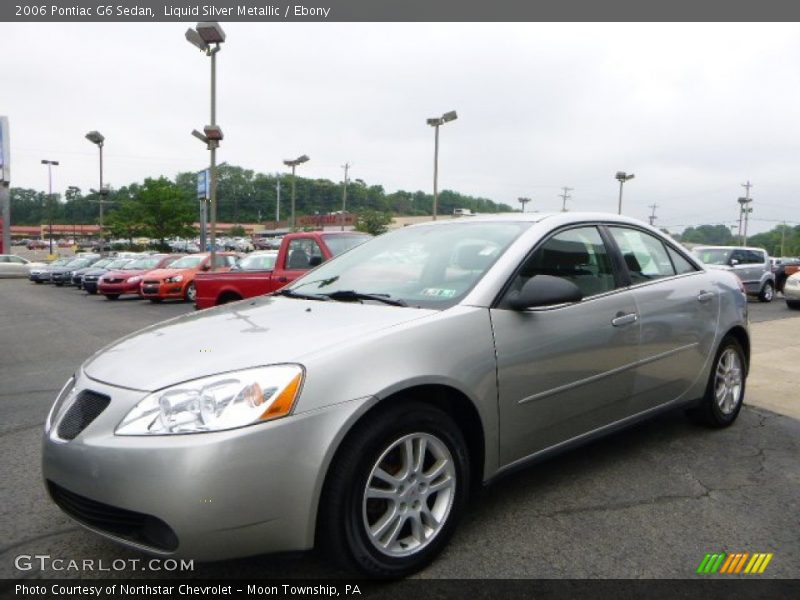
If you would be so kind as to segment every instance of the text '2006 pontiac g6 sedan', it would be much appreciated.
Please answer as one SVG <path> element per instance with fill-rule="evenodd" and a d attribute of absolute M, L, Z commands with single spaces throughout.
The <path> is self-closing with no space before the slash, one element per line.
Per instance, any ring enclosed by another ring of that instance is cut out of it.
<path fill-rule="evenodd" d="M 370 576 L 398 577 L 422 568 L 445 546 L 462 514 L 471 486 L 488 483 L 504 472 L 665 410 L 681 407 L 714 428 L 732 424 L 742 405 L 750 349 L 746 298 L 738 278 L 730 272 L 709 269 L 659 231 L 629 218 L 590 213 L 489 216 L 422 224 L 387 233 L 330 260 L 278 292 L 170 320 L 125 337 L 86 360 L 58 395 L 45 425 L 42 472 L 51 497 L 69 515 L 92 531 L 154 554 L 210 560 L 323 546 L 344 565 Z"/>

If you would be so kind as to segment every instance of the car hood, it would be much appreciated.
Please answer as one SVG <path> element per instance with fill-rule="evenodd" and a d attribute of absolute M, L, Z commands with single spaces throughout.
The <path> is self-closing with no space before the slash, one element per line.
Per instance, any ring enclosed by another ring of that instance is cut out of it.
<path fill-rule="evenodd" d="M 178 269 L 163 268 L 161 269 L 156 269 L 148 272 L 148 278 L 157 279 L 164 279 L 178 275 L 194 274 L 197 270 L 192 268 Z"/>
<path fill-rule="evenodd" d="M 83 364 L 83 370 L 90 378 L 113 385 L 145 391 L 154 391 L 170 385 L 204 376 L 241 369 L 278 363 L 295 362 L 302 364 L 305 356 L 340 347 L 344 342 L 438 313 L 434 310 L 396 307 L 374 304 L 312 301 L 265 296 L 182 316 L 147 328 L 123 338 L 101 350 Z"/>
<path fill-rule="evenodd" d="M 145 269 L 137 269 L 135 270 L 115 270 L 106 272 L 105 275 L 109 278 L 119 278 L 126 279 L 134 276 L 141 275 L 149 271 Z"/>
<path fill-rule="evenodd" d="M 103 268 L 90 268 L 83 272 L 84 276 L 89 275 L 101 275 L 105 274 L 108 270 L 109 269 Z"/>

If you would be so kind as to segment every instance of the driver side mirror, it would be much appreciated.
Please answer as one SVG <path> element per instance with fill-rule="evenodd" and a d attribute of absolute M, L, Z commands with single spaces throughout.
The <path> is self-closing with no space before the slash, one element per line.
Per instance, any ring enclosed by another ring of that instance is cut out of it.
<path fill-rule="evenodd" d="M 526 282 L 521 289 L 510 293 L 507 300 L 507 304 L 512 310 L 521 311 L 531 308 L 542 307 L 578 302 L 584 298 L 581 290 L 573 283 L 565 279 L 548 275 L 535 275 Z"/>
<path fill-rule="evenodd" d="M 203 271 L 209 271 L 211 267 L 210 268 L 210 264 L 206 263 L 208 264 L 204 264 L 201 269 Z"/>
<path fill-rule="evenodd" d="M 732 258 L 729 262 L 730 266 L 735 266 L 739 264 L 739 260 Z"/>

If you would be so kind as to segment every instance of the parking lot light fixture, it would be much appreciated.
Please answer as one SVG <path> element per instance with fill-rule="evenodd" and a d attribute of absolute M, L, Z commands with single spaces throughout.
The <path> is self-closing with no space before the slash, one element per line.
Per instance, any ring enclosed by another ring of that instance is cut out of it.
<path fill-rule="evenodd" d="M 287 159 L 283 161 L 284 165 L 291 167 L 292 171 L 291 198 L 291 207 L 290 228 L 291 232 L 295 230 L 296 221 L 295 212 L 295 171 L 297 166 L 306 162 L 311 159 L 305 154 L 295 159 Z"/>
<path fill-rule="evenodd" d="M 103 232 L 104 212 L 104 202 L 106 193 L 103 181 L 103 157 L 104 137 L 99 131 L 91 131 L 85 135 L 86 139 L 98 146 L 99 152 L 99 193 L 100 197 L 99 202 L 99 223 L 101 235 L 101 239 L 106 239 Z"/>
<path fill-rule="evenodd" d="M 425 121 L 428 125 L 434 127 L 435 131 L 434 171 L 433 192 L 433 202 L 432 219 L 437 220 L 438 204 L 438 159 L 439 137 L 439 128 L 442 124 L 453 121 L 457 119 L 457 115 L 456 111 L 450 111 L 443 114 L 441 117 L 429 118 Z"/>
<path fill-rule="evenodd" d="M 187 41 L 210 57 L 211 69 L 210 102 L 210 124 L 204 127 L 203 133 L 193 129 L 192 134 L 206 144 L 210 154 L 210 183 L 209 187 L 210 219 L 210 268 L 213 272 L 216 267 L 215 254 L 216 250 L 217 196 L 217 183 L 216 150 L 223 138 L 222 129 L 216 124 L 216 56 L 226 38 L 225 34 L 218 22 L 199 22 L 194 29 L 188 28 L 185 34 Z"/>
<path fill-rule="evenodd" d="M 620 171 L 616 173 L 615 177 L 619 182 L 619 191 L 618 210 L 618 214 L 622 215 L 622 205 L 623 187 L 624 183 L 634 178 L 636 174 L 628 174 L 625 172 Z"/>
<path fill-rule="evenodd" d="M 58 161 L 42 159 L 40 163 L 48 166 L 48 209 L 49 231 L 49 254 L 53 255 L 52 241 L 53 243 L 52 218 L 52 204 L 53 200 L 52 181 L 52 167 L 60 165 Z"/>

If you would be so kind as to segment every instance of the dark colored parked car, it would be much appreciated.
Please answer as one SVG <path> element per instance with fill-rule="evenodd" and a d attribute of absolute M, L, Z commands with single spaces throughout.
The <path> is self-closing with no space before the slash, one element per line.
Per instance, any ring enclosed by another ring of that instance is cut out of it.
<path fill-rule="evenodd" d="M 51 270 L 51 281 L 58 287 L 72 283 L 73 271 L 90 267 L 101 259 L 100 255 L 85 255 L 74 258 L 64 265 Z"/>
<path fill-rule="evenodd" d="M 90 294 L 97 294 L 99 278 L 107 272 L 112 270 L 119 269 L 136 259 L 130 258 L 123 258 L 119 259 L 115 259 L 102 268 L 96 269 L 92 269 L 84 273 L 83 280 L 83 288 Z"/>
<path fill-rule="evenodd" d="M 85 273 L 91 270 L 99 269 L 105 267 L 113 261 L 113 258 L 102 258 L 90 266 L 78 269 L 72 271 L 72 275 L 71 284 L 81 290 L 83 283 L 83 277 Z"/>

